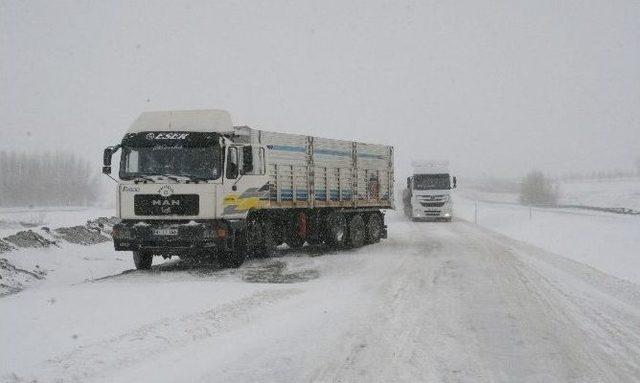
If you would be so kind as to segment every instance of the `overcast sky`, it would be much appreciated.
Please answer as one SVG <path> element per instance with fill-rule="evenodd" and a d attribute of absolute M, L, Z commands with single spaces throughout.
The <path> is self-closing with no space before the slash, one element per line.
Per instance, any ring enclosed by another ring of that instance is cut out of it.
<path fill-rule="evenodd" d="M 460 175 L 518 176 L 534 167 L 554 173 L 631 167 L 640 154 L 640 1 L 634 1 L 406 1 L 380 2 L 370 1 L 182 1 L 103 1 L 0 1 L 0 149 L 62 149 L 75 151 L 99 161 L 103 147 L 116 143 L 139 113 L 146 110 L 218 108 L 230 110 L 235 123 L 273 130 L 395 145 L 398 174 L 402 175 L 411 158 L 449 158 Z"/>

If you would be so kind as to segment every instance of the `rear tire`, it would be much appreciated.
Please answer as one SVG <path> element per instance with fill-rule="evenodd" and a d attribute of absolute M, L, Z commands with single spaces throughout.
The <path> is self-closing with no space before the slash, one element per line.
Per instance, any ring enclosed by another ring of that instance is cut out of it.
<path fill-rule="evenodd" d="M 306 233 L 307 217 L 304 212 L 299 212 L 292 215 L 286 227 L 285 242 L 291 249 L 301 249 L 306 241 Z"/>
<path fill-rule="evenodd" d="M 331 212 L 326 216 L 324 225 L 325 227 L 324 233 L 325 237 L 325 243 L 329 246 L 335 248 L 339 248 L 344 246 L 346 242 L 347 238 L 347 224 L 344 215 L 336 212 Z"/>
<path fill-rule="evenodd" d="M 349 221 L 349 227 L 348 240 L 349 246 L 355 248 L 363 246 L 365 242 L 365 232 L 366 232 L 364 220 L 360 214 L 354 214 Z"/>
<path fill-rule="evenodd" d="M 382 236 L 383 230 L 383 222 L 380 214 L 376 213 L 371 213 L 373 214 L 369 214 L 366 225 L 366 243 L 370 244 L 379 242 Z"/>
<path fill-rule="evenodd" d="M 134 263 L 137 270 L 148 270 L 151 268 L 153 260 L 153 254 L 141 251 L 133 251 L 133 257 Z"/>

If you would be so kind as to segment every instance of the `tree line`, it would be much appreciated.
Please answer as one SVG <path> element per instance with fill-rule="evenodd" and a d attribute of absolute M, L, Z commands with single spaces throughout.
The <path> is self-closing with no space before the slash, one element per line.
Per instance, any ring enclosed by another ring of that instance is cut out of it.
<path fill-rule="evenodd" d="M 99 186 L 97 176 L 90 162 L 74 153 L 62 152 L 29 153 L 0 151 L 0 207 L 38 207 L 61 206 L 88 206 L 94 204 L 99 196 Z"/>

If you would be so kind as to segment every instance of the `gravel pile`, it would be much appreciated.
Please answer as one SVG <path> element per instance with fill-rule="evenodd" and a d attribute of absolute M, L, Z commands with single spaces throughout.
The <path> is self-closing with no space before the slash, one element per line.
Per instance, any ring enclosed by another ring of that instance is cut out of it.
<path fill-rule="evenodd" d="M 3 241 L 8 242 L 16 246 L 25 248 L 26 247 L 36 248 L 41 247 L 49 247 L 52 245 L 56 245 L 56 242 L 51 240 L 47 239 L 41 235 L 36 233 L 31 230 L 27 230 L 25 231 L 20 231 L 13 235 L 8 236 L 2 239 Z"/>
<path fill-rule="evenodd" d="M 96 219 L 87 221 L 86 225 L 58 228 L 53 230 L 45 226 L 40 227 L 44 236 L 31 230 L 23 230 L 0 240 L 0 253 L 11 251 L 16 249 L 16 247 L 25 248 L 31 248 L 48 247 L 59 244 L 56 240 L 61 240 L 76 244 L 87 245 L 92 245 L 111 241 L 111 235 L 113 226 L 120 221 L 115 217 L 100 217 Z"/>
<path fill-rule="evenodd" d="M 74 226 L 72 227 L 67 227 L 59 228 L 54 230 L 56 237 L 71 243 L 85 245 L 92 245 L 107 242 L 111 240 L 111 238 L 102 234 L 100 228 L 91 228 L 87 226 Z"/>
<path fill-rule="evenodd" d="M 14 249 L 14 247 L 7 243 L 1 240 L 0 241 L 0 253 L 6 252 Z"/>

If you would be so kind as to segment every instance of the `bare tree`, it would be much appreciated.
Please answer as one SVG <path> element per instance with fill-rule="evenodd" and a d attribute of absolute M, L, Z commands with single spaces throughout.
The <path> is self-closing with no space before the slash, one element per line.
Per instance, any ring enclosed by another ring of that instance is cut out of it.
<path fill-rule="evenodd" d="M 71 153 L 58 152 L 54 153 L 32 153 L 0 152 L 0 206 L 85 206 L 93 204 L 98 196 L 98 188 L 97 175 L 92 173 L 90 162 Z"/>
<path fill-rule="evenodd" d="M 553 206 L 557 204 L 557 191 L 554 187 L 551 182 L 542 172 L 534 170 L 528 173 L 523 180 L 521 186 L 520 203 L 527 205 L 544 206 Z"/>

